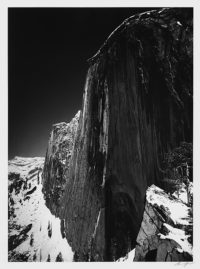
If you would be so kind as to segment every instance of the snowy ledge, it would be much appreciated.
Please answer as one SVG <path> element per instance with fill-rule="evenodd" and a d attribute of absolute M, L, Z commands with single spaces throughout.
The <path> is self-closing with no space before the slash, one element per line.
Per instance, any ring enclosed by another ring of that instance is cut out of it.
<path fill-rule="evenodd" d="M 163 227 L 167 234 L 158 233 L 159 239 L 165 239 L 174 240 L 180 247 L 176 248 L 179 253 L 186 252 L 192 256 L 192 246 L 188 239 L 191 235 L 186 234 L 186 228 L 193 225 L 191 215 L 190 217 L 189 213 L 192 209 L 184 203 L 184 202 L 177 198 L 173 195 L 169 195 L 162 190 L 158 186 L 152 185 L 147 189 L 146 196 L 146 200 L 150 205 L 156 209 L 158 208 L 162 210 L 162 213 L 166 214 L 167 219 L 172 221 L 175 227 L 167 223 L 163 223 Z"/>
<path fill-rule="evenodd" d="M 162 211 L 167 214 L 166 216 L 170 218 L 176 226 L 177 224 L 184 225 L 192 225 L 190 215 L 189 217 L 189 212 L 190 208 L 180 200 L 165 193 L 165 191 L 154 185 L 152 185 L 147 189 L 146 196 L 146 201 L 154 207 L 158 206 L 158 207 L 163 209 Z"/>

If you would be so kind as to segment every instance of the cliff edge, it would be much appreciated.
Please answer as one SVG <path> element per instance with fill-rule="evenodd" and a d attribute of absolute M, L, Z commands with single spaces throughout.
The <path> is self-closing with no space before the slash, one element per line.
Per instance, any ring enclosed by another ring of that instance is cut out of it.
<path fill-rule="evenodd" d="M 87 75 L 84 92 L 82 109 L 70 159 L 70 165 L 63 164 L 65 182 L 62 189 L 62 196 L 58 199 L 59 205 L 54 206 L 53 202 L 48 202 L 50 207 L 63 221 L 63 227 L 65 234 L 75 253 L 75 261 L 113 261 L 125 256 L 127 252 L 135 247 L 143 216 L 145 205 L 145 196 L 147 188 L 153 184 L 160 186 L 161 180 L 164 176 L 161 166 L 164 154 L 179 145 L 181 141 L 192 142 L 192 113 L 193 63 L 192 52 L 193 42 L 192 21 L 193 17 L 192 9 L 184 8 L 166 8 L 161 10 L 151 11 L 135 15 L 125 20 L 109 37 L 94 57 L 88 60 L 90 65 Z M 55 184 L 56 177 L 48 174 L 50 170 L 44 170 L 44 191 L 50 193 Z M 51 167 L 54 155 L 48 153 L 45 162 L 47 167 Z"/>

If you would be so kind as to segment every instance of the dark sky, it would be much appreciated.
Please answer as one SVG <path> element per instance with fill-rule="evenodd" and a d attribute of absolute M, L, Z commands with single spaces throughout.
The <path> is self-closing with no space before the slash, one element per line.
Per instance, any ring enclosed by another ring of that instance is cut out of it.
<path fill-rule="evenodd" d="M 17 155 L 25 157 L 38 156 L 45 156 L 48 139 L 52 124 L 64 121 L 69 122 L 82 105 L 82 97 L 88 65 L 87 59 L 94 55 L 111 32 L 126 18 L 136 13 L 154 8 L 139 9 L 133 8 L 9 8 L 8 13 L 8 58 L 9 68 L 8 72 L 9 92 L 9 159 Z"/>

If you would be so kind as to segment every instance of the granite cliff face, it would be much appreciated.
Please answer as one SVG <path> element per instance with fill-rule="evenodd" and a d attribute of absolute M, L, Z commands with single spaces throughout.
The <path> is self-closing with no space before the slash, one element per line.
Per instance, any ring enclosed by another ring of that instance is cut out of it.
<path fill-rule="evenodd" d="M 74 142 L 69 165 L 64 164 L 57 156 L 67 149 L 63 146 L 60 153 L 59 146 L 55 151 L 48 148 L 43 176 L 47 204 L 53 212 L 63 220 L 63 228 L 67 239 L 75 252 L 74 260 L 83 261 L 104 261 L 117 260 L 135 247 L 143 216 L 147 187 L 154 183 L 159 186 L 163 176 L 161 167 L 161 163 L 164 153 L 179 145 L 181 141 L 192 142 L 192 57 L 192 9 L 165 9 L 147 12 L 133 16 L 124 21 L 109 37 L 94 57 L 88 60 L 90 65 L 86 80 L 82 108 Z M 57 185 L 57 170 L 59 179 L 64 178 L 60 198 L 53 199 Z M 52 144 L 57 143 L 57 137 L 50 139 Z"/>
<path fill-rule="evenodd" d="M 54 126 L 50 134 L 46 155 L 43 172 L 43 178 L 46 180 L 43 180 L 43 191 L 47 205 L 50 209 L 53 214 L 57 215 L 58 209 L 60 206 L 60 202 L 62 198 L 67 178 L 66 177 L 65 171 L 68 170 L 75 139 L 78 123 L 79 122 L 80 110 L 68 124 L 64 122 L 52 125 Z"/>

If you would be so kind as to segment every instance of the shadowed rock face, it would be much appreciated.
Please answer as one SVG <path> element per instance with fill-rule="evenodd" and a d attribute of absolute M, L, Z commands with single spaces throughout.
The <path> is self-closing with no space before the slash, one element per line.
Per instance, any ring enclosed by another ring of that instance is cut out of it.
<path fill-rule="evenodd" d="M 87 76 L 85 87 L 82 110 L 69 168 L 65 170 L 66 179 L 64 195 L 60 202 L 58 215 L 65 220 L 65 230 L 67 238 L 75 252 L 75 260 L 94 260 L 98 261 L 109 260 L 115 260 L 124 255 L 135 246 L 136 240 L 140 227 L 144 210 L 145 194 L 147 187 L 154 183 L 158 185 L 162 176 L 160 168 L 160 163 L 164 153 L 179 145 L 180 141 L 192 141 L 192 9 L 164 9 L 159 11 L 153 11 L 133 16 L 120 25 L 110 36 L 94 57 L 89 60 L 90 65 Z"/>
<path fill-rule="evenodd" d="M 69 164 L 71 157 L 72 149 L 73 151 L 74 142 L 80 114 L 80 110 L 68 124 L 64 122 L 53 125 L 53 129 L 50 134 L 46 155 L 43 172 L 43 191 L 47 205 L 53 214 L 58 215 L 58 211 L 63 194 L 66 182 L 65 170 L 68 170 Z"/>

